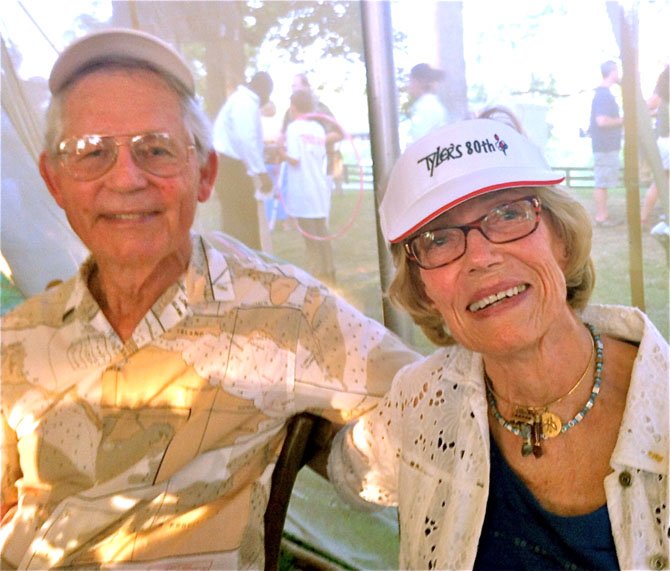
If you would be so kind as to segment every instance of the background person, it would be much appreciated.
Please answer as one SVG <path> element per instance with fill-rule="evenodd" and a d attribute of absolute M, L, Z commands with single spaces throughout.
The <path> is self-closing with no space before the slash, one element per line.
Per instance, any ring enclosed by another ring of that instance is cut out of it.
<path fill-rule="evenodd" d="M 666 177 L 670 174 L 670 115 L 669 85 L 670 81 L 668 64 L 666 65 L 657 80 L 653 93 L 647 101 L 647 106 L 655 116 L 655 130 L 659 152 Z M 657 185 L 654 180 L 646 193 L 641 214 L 641 220 L 643 224 L 647 223 L 659 196 Z M 663 220 L 657 225 L 658 229 L 653 229 L 660 233 L 664 229 L 666 237 L 670 232 L 670 227 L 667 220 Z"/>
<path fill-rule="evenodd" d="M 413 143 L 434 130 L 448 122 L 448 113 L 436 92 L 437 84 L 444 80 L 445 74 L 443 70 L 432 68 L 429 64 L 421 63 L 416 65 L 411 69 L 407 89 L 410 99 L 410 116 L 409 143 Z"/>
<path fill-rule="evenodd" d="M 326 133 L 326 146 L 327 160 L 326 171 L 330 185 L 337 191 L 341 190 L 341 186 L 343 178 L 343 167 L 342 156 L 338 144 L 344 137 L 344 132 L 334 116 L 330 108 L 324 103 L 320 99 L 313 90 L 306 74 L 298 73 L 293 78 L 291 88 L 293 93 L 304 91 L 310 93 L 313 99 L 313 113 L 322 116 L 315 118 L 322 126 Z M 293 118 L 290 107 L 285 113 L 281 132 L 285 135 L 288 125 Z"/>
<path fill-rule="evenodd" d="M 194 80 L 181 55 L 153 36 L 132 30 L 109 30 L 87 36 L 68 47 L 57 59 L 48 82 L 52 93 L 40 170 L 48 189 L 91 254 L 74 277 L 23 303 L 2 318 L 2 527 L 0 541 L 3 568 L 260 569 L 264 566 L 263 523 L 273 471 L 291 415 L 308 409 L 338 423 L 376 405 L 396 370 L 416 356 L 380 325 L 362 315 L 297 267 L 272 262 L 222 233 L 202 235 L 191 232 L 197 204 L 210 198 L 218 160 L 211 141 L 211 125 L 195 97 Z"/>
<path fill-rule="evenodd" d="M 619 183 L 620 161 L 620 152 L 622 139 L 623 119 L 620 115 L 618 103 L 611 91 L 611 87 L 619 83 L 620 79 L 617 63 L 611 60 L 604 62 L 601 66 L 602 82 L 595 90 L 591 108 L 589 131 L 591 137 L 594 165 L 594 179 L 595 221 L 597 226 L 617 226 L 620 222 L 609 217 L 608 206 L 608 189 L 617 187 Z"/>
<path fill-rule="evenodd" d="M 285 229 L 290 228 L 290 224 L 282 203 L 280 174 L 282 163 L 280 137 L 279 129 L 273 129 L 270 119 L 276 115 L 276 106 L 271 100 L 261 108 L 262 124 L 264 139 L 264 160 L 267 171 L 273 183 L 273 191 L 265 200 L 265 216 L 269 230 L 273 231 L 279 222 L 281 227 Z"/>
<path fill-rule="evenodd" d="M 336 275 L 332 245 L 329 236 L 328 222 L 331 206 L 331 190 L 326 174 L 326 132 L 320 123 L 305 116 L 314 111 L 312 94 L 306 91 L 297 91 L 291 95 L 291 111 L 292 119 L 286 130 L 284 159 L 286 160 L 285 173 L 285 206 L 287 213 L 297 221 L 305 242 L 308 268 L 313 275 L 331 285 L 335 285 Z"/>
<path fill-rule="evenodd" d="M 217 115 L 214 126 L 214 147 L 218 151 L 220 174 L 217 186 L 223 209 L 223 230 L 254 249 L 262 249 L 260 226 L 256 193 L 267 194 L 272 191 L 273 183 L 268 173 L 264 159 L 264 143 L 261 120 L 261 109 L 268 101 L 273 88 L 271 76 L 265 72 L 257 72 L 246 85 L 240 85 L 228 98 Z"/>
<path fill-rule="evenodd" d="M 376 504 L 399 506 L 401 569 L 639 569 L 668 566 L 668 344 L 646 316 L 635 308 L 587 305 L 594 283 L 589 215 L 571 195 L 555 185 L 563 179 L 551 171 L 535 146 L 508 125 L 487 119 L 473 119 L 442 128 L 408 149 L 395 165 L 379 211 L 382 230 L 391 247 L 397 271 L 389 292 L 439 348 L 435 353 L 400 370 L 381 405 L 336 435 L 329 463 L 330 478 L 345 498 L 364 508 Z M 449 161 L 438 161 L 435 148 L 455 148 Z"/>

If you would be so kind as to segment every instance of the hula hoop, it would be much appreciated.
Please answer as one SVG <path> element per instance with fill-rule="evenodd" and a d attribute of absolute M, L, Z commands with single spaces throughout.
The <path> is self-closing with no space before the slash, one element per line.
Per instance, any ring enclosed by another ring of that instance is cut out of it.
<path fill-rule="evenodd" d="M 362 203 L 364 193 L 363 176 L 363 170 L 361 162 L 360 155 L 352 137 L 332 116 L 319 113 L 308 113 L 296 117 L 296 119 L 323 119 L 333 124 L 342 132 L 344 140 L 347 140 L 351 144 L 354 154 L 359 175 L 359 190 L 357 199 L 352 211 L 351 217 L 337 232 L 324 236 L 316 236 L 304 230 L 296 217 L 296 225 L 298 230 L 303 236 L 313 240 L 321 241 L 334 240 L 340 237 L 350 230 L 359 215 Z M 286 207 L 282 193 L 278 191 L 279 199 L 286 212 Z"/>

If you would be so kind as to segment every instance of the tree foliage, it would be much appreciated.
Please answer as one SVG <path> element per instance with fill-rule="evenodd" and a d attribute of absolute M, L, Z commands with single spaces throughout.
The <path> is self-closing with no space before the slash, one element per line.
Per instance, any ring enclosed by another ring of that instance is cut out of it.
<path fill-rule="evenodd" d="M 304 49 L 309 46 L 321 47 L 324 56 L 337 57 L 345 57 L 353 61 L 362 59 L 363 49 L 359 3 L 344 1 L 261 1 L 255 0 L 244 4 L 242 15 L 243 39 L 249 48 L 256 49 L 265 41 L 275 41 L 279 49 L 286 50 L 292 61 L 301 62 Z"/>

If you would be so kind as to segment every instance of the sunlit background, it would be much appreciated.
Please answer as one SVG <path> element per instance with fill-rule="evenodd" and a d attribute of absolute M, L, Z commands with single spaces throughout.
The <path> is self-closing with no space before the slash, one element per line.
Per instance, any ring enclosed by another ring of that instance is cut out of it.
<path fill-rule="evenodd" d="M 294 73 L 306 72 L 314 89 L 352 139 L 340 144 L 347 170 L 340 192 L 333 195 L 331 230 L 347 229 L 333 241 L 338 278 L 337 291 L 369 316 L 382 319 L 374 198 L 372 191 L 366 75 L 358 2 L 269 2 L 68 0 L 4 0 L 0 14 L 2 40 L 2 165 L 0 271 L 14 281 L 2 280 L 2 312 L 29 295 L 42 291 L 51 280 L 68 278 L 87 254 L 42 184 L 35 162 L 41 147 L 42 117 L 48 94 L 45 80 L 57 55 L 70 41 L 92 30 L 118 25 L 134 26 L 156 34 L 180 47 L 198 75 L 198 90 L 212 119 L 234 86 L 258 70 L 269 70 L 276 84 L 272 98 L 278 112 L 264 121 L 268 141 L 277 135 L 289 100 Z M 399 0 L 391 3 L 392 28 L 386 41 L 392 44 L 395 69 L 388 70 L 398 86 L 398 116 L 401 145 L 406 127 L 406 76 L 413 65 L 423 61 L 440 68 L 461 57 L 465 65 L 466 101 L 458 101 L 472 114 L 489 105 L 507 105 L 523 119 L 525 128 L 537 144 L 543 147 L 552 166 L 589 168 L 592 163 L 590 140 L 578 134 L 587 127 L 593 90 L 600 80 L 600 63 L 611 58 L 620 62 L 620 52 L 604 0 L 543 0 L 523 1 L 463 0 L 458 20 L 446 23 L 439 18 L 445 6 L 432 0 Z M 301 474 L 286 526 L 290 534 L 351 566 L 372 569 L 394 567 L 397 548 L 394 513 L 384 512 L 372 518 L 349 511 L 307 474 Z M 639 88 L 643 97 L 650 97 L 662 67 L 669 61 L 670 44 L 667 40 L 670 0 L 629 0 L 620 4 L 638 13 Z M 631 304 L 627 247 L 624 230 L 597 230 L 593 241 L 598 279 L 593 301 Z M 646 232 L 644 238 L 645 308 L 664 335 L 668 337 L 668 265 L 663 249 Z M 294 228 L 277 220 L 270 233 L 268 252 L 299 265 L 305 257 L 302 238 Z M 195 226 L 200 230 L 218 230 L 227 211 L 216 197 L 200 208 Z M 461 31 L 463 44 L 451 54 L 439 50 L 440 33 Z M 612 193 L 612 209 L 625 218 L 626 194 L 622 187 Z M 589 184 L 572 189 L 588 209 L 592 208 Z M 410 341 L 424 352 L 431 349 L 416 331 Z M 642 168 L 641 193 L 650 182 Z M 365 179 L 357 178 L 364 167 Z"/>

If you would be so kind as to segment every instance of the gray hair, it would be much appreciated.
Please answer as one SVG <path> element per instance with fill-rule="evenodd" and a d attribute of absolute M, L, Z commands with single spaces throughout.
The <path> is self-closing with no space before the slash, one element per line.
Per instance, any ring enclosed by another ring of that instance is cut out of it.
<path fill-rule="evenodd" d="M 79 70 L 67 83 L 61 90 L 53 95 L 46 112 L 46 124 L 44 148 L 48 154 L 55 156 L 58 151 L 58 145 L 62 139 L 64 130 L 63 119 L 63 105 L 66 97 L 76 82 L 84 76 L 101 69 L 148 70 L 158 75 L 177 94 L 185 126 L 193 137 L 199 164 L 204 165 L 213 146 L 212 124 L 196 97 L 190 94 L 183 84 L 173 76 L 162 71 L 144 62 L 132 59 L 120 58 L 111 58 L 95 62 Z"/>

